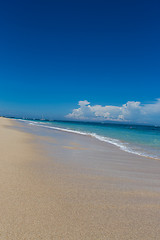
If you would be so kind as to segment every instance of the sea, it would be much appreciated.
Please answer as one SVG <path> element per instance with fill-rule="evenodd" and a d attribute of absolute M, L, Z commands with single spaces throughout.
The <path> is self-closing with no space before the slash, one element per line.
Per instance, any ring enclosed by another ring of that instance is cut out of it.
<path fill-rule="evenodd" d="M 34 126 L 46 128 L 51 130 L 51 131 L 55 130 L 67 132 L 75 134 L 80 134 L 85 136 L 89 136 L 97 139 L 100 141 L 109 143 L 115 145 L 122 150 L 130 153 L 135 154 L 146 157 L 148 157 L 160 160 L 160 126 L 150 126 L 144 125 L 124 124 L 110 123 L 102 122 L 91 122 L 69 121 L 61 121 L 53 120 L 55 121 L 43 120 L 31 120 L 17 119 L 23 121 L 27 124 Z"/>

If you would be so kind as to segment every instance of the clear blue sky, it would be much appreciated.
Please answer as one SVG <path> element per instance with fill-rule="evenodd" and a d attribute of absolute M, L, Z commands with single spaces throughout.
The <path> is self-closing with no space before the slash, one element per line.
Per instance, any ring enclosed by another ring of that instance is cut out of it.
<path fill-rule="evenodd" d="M 104 0 L 90 1 L 84 0 L 79 1 L 29 0 L 6 0 L 0 2 L 0 114 L 6 114 L 32 116 L 37 116 L 43 114 L 55 118 L 62 118 L 76 107 L 79 100 L 88 100 L 94 105 L 116 105 L 120 106 L 128 101 L 139 101 L 143 103 L 147 103 L 153 101 L 160 96 L 160 1 L 137 0 L 125 1 L 116 0 L 110 1 Z"/>

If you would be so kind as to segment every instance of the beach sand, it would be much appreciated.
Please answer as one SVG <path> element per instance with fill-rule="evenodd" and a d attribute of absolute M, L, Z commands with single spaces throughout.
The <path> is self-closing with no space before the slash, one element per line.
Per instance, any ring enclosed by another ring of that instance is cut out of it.
<path fill-rule="evenodd" d="M 111 145 L 103 143 L 88 137 L 65 133 L 59 133 L 55 131 L 55 137 L 41 136 L 28 133 L 14 120 L 0 118 L 0 239 L 9 240 L 81 240 L 160 240 L 160 161 L 149 159 L 126 153 Z"/>

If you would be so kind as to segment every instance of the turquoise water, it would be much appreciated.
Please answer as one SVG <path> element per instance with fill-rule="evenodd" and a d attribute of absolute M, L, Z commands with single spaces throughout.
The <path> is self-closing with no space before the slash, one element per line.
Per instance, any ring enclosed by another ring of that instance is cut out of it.
<path fill-rule="evenodd" d="M 120 124 L 102 123 L 90 123 L 82 122 L 60 121 L 34 121 L 26 120 L 27 123 L 33 125 L 50 128 L 52 130 L 57 129 L 55 130 L 71 132 L 78 134 L 89 135 L 96 138 L 101 141 L 105 142 L 109 142 L 117 146 L 125 151 L 144 156 L 147 156 L 160 159 L 160 127 L 155 126 L 137 125 Z"/>

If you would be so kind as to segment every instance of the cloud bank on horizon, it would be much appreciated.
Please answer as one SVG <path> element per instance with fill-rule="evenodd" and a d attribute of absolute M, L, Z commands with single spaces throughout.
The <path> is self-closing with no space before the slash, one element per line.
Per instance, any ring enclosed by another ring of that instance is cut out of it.
<path fill-rule="evenodd" d="M 135 101 L 129 101 L 121 106 L 105 105 L 107 106 L 97 105 L 91 105 L 87 100 L 81 101 L 78 102 L 79 107 L 77 109 L 73 109 L 72 113 L 69 113 L 66 117 L 70 119 L 78 120 L 95 121 L 108 121 L 127 122 L 131 122 L 149 124 L 156 124 L 160 125 L 160 98 L 159 98 L 154 101 L 154 102 L 146 104 L 142 104 L 141 102 Z"/>

